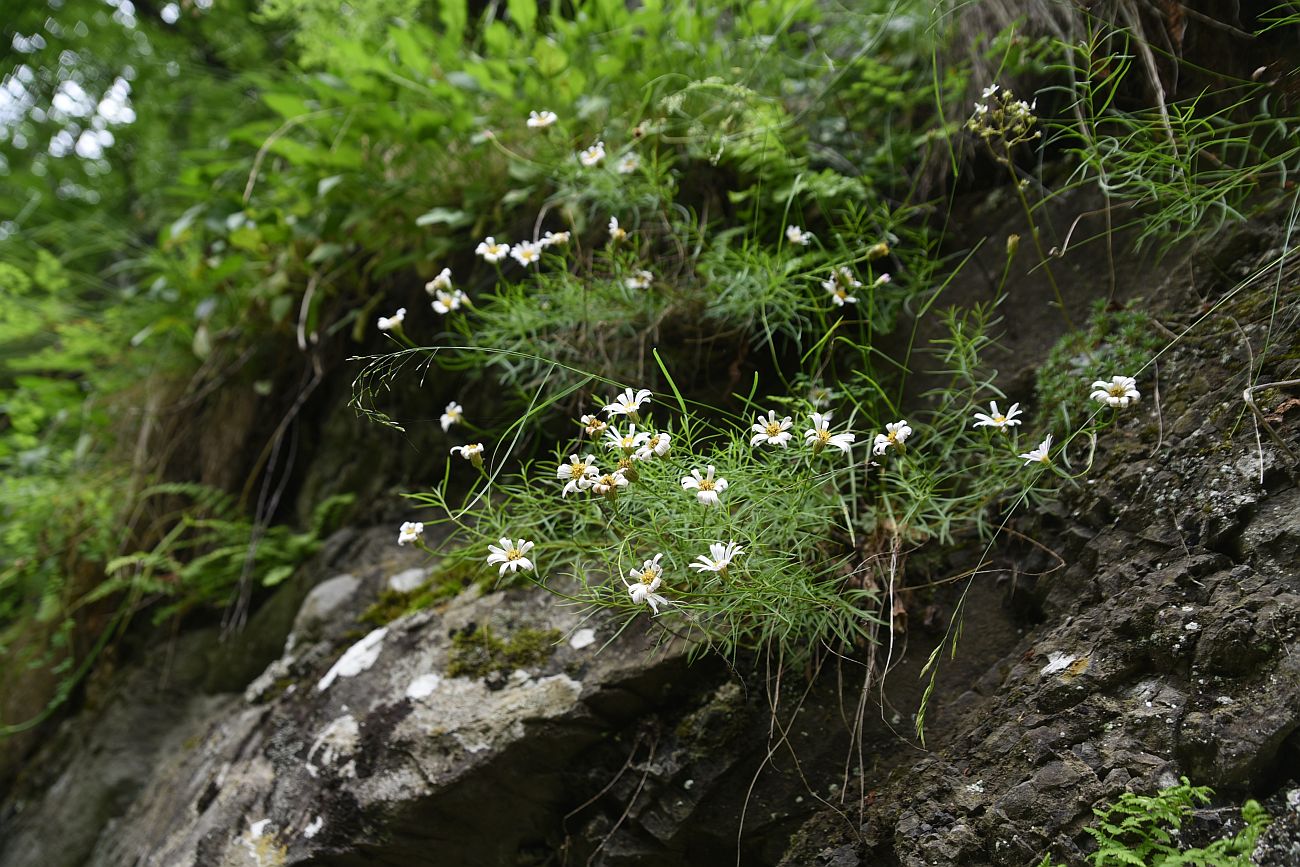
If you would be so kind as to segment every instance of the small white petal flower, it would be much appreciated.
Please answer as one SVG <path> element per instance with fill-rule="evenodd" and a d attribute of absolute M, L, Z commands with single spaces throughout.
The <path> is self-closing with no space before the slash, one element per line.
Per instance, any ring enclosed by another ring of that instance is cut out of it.
<path fill-rule="evenodd" d="M 620 489 L 628 486 L 629 481 L 624 473 L 620 469 L 609 473 L 605 473 L 598 476 L 585 479 L 579 482 L 579 488 L 591 490 L 595 494 L 608 496 L 612 498 Z"/>
<path fill-rule="evenodd" d="M 813 386 L 808 393 L 808 400 L 814 407 L 821 408 L 828 406 L 834 399 L 837 395 L 833 390 L 825 386 Z"/>
<path fill-rule="evenodd" d="M 652 559 L 645 560 L 641 568 L 629 570 L 629 575 L 632 579 L 632 583 L 624 582 L 634 604 L 648 604 L 656 615 L 660 605 L 669 605 L 668 600 L 655 592 L 662 584 L 663 569 L 660 562 L 664 554 L 660 553 Z"/>
<path fill-rule="evenodd" d="M 484 450 L 482 443 L 473 443 L 454 447 L 449 450 L 453 454 L 458 454 L 476 466 L 482 467 L 482 458 Z"/>
<path fill-rule="evenodd" d="M 638 170 L 641 164 L 641 159 L 639 155 L 635 153 L 628 153 L 623 156 L 617 164 L 616 168 L 618 173 L 623 174 L 629 174 Z"/>
<path fill-rule="evenodd" d="M 729 484 L 725 478 L 719 477 L 715 478 L 716 468 L 712 465 L 708 465 L 706 474 L 702 475 L 698 469 L 692 470 L 690 476 L 681 477 L 681 484 L 683 489 L 688 491 L 695 490 L 698 503 L 708 506 L 715 506 L 720 504 L 719 494 L 727 489 Z"/>
<path fill-rule="evenodd" d="M 1099 380 L 1093 382 L 1091 398 L 1113 407 L 1126 407 L 1132 402 L 1140 400 L 1140 394 L 1136 388 L 1136 382 L 1135 378 L 1119 375 L 1113 375 L 1111 381 Z"/>
<path fill-rule="evenodd" d="M 660 432 L 658 433 L 642 433 L 643 438 L 641 445 L 634 454 L 635 459 L 646 461 L 656 456 L 661 457 L 666 455 L 671 449 L 670 435 L 666 433 Z"/>
<path fill-rule="evenodd" d="M 498 576 L 504 576 L 508 570 L 513 573 L 519 571 L 533 571 L 535 567 L 533 562 L 526 555 L 534 546 L 534 542 L 522 539 L 512 542 L 508 537 L 502 537 L 499 541 L 498 546 L 489 545 L 489 554 L 486 561 L 490 565 L 502 564 Z"/>
<path fill-rule="evenodd" d="M 568 244 L 571 238 L 571 233 L 567 231 L 558 232 L 546 231 L 540 245 L 545 247 Z"/>
<path fill-rule="evenodd" d="M 621 227 L 617 218 L 612 216 L 609 221 L 608 228 L 611 241 L 616 242 L 621 240 L 627 237 L 627 232 Z"/>
<path fill-rule="evenodd" d="M 792 418 L 788 416 L 778 420 L 775 411 L 769 410 L 766 418 L 760 415 L 752 426 L 755 435 L 751 438 L 751 446 L 765 444 L 786 448 L 793 435 L 790 430 L 793 424 Z"/>
<path fill-rule="evenodd" d="M 424 532 L 424 524 L 421 522 L 405 522 L 400 526 L 399 534 L 398 545 L 401 546 L 409 542 L 413 543 L 420 539 Z"/>
<path fill-rule="evenodd" d="M 449 403 L 440 418 L 440 424 L 444 432 L 447 432 L 453 424 L 463 423 L 463 407 L 458 403 L 454 401 Z"/>
<path fill-rule="evenodd" d="M 857 303 L 858 299 L 850 291 L 863 285 L 848 268 L 843 266 L 833 269 L 831 277 L 821 283 L 822 287 L 832 296 L 832 300 L 837 307 Z"/>
<path fill-rule="evenodd" d="M 476 247 L 476 254 L 482 256 L 486 261 L 494 263 L 500 261 L 510 254 L 510 245 L 507 243 L 497 243 L 493 237 L 489 236 Z"/>
<path fill-rule="evenodd" d="M 425 285 L 425 290 L 432 296 L 440 292 L 449 292 L 452 288 L 452 273 L 450 268 L 444 268 L 439 274 Z"/>
<path fill-rule="evenodd" d="M 814 455 L 818 454 L 828 445 L 838 448 L 844 453 L 848 454 L 856 437 L 852 432 L 843 432 L 836 434 L 831 434 L 829 427 L 831 413 L 814 413 L 810 414 L 813 427 L 804 432 L 805 443 L 812 447 Z"/>
<path fill-rule="evenodd" d="M 811 232 L 807 232 L 797 225 L 789 225 L 785 231 L 785 235 L 788 242 L 793 245 L 808 246 L 812 241 L 814 236 Z"/>
<path fill-rule="evenodd" d="M 1015 417 L 1021 414 L 1018 403 L 1014 403 L 1004 415 L 1000 412 L 996 401 L 990 401 L 990 414 L 976 412 L 974 427 L 985 426 L 994 427 L 1002 430 L 1019 425 L 1023 422 Z"/>
<path fill-rule="evenodd" d="M 987 99 L 991 97 L 999 91 L 999 84 L 993 83 L 982 90 L 981 94 L 982 98 Z"/>
<path fill-rule="evenodd" d="M 558 116 L 552 111 L 544 110 L 540 112 L 536 111 L 530 111 L 527 121 L 527 127 L 537 129 L 548 127 L 553 124 L 558 120 Z"/>
<path fill-rule="evenodd" d="M 640 447 L 648 435 L 644 432 L 638 433 L 635 424 L 631 424 L 626 432 L 620 432 L 617 428 L 610 426 L 605 435 L 607 441 L 605 446 L 611 451 L 621 451 L 626 455 L 631 455 Z"/>
<path fill-rule="evenodd" d="M 640 270 L 624 280 L 626 288 L 636 290 L 648 289 L 653 283 L 654 275 L 649 270 Z"/>
<path fill-rule="evenodd" d="M 886 424 L 886 433 L 877 434 L 874 441 L 873 448 L 874 454 L 878 456 L 883 455 L 888 448 L 893 447 L 898 450 L 912 433 L 912 429 L 905 420 Z"/>
<path fill-rule="evenodd" d="M 406 312 L 406 308 L 399 308 L 392 317 L 379 317 L 377 323 L 379 330 L 384 331 L 388 331 L 400 328 L 405 318 Z"/>
<path fill-rule="evenodd" d="M 591 167 L 596 165 L 604 159 L 606 155 L 605 147 L 603 141 L 598 141 L 578 154 L 578 158 L 582 165 L 587 167 Z"/>
<path fill-rule="evenodd" d="M 744 549 L 734 542 L 722 543 L 713 543 L 709 545 L 710 551 L 709 555 L 699 555 L 693 563 L 689 564 L 689 568 L 702 572 L 715 572 L 725 575 L 729 566 L 736 557 L 744 553 Z"/>
<path fill-rule="evenodd" d="M 575 454 L 570 456 L 570 462 L 559 466 L 557 470 L 557 478 L 566 482 L 562 492 L 562 498 L 583 488 L 582 481 L 599 478 L 600 472 L 596 465 L 594 456 L 589 454 L 582 458 Z"/>
<path fill-rule="evenodd" d="M 517 244 L 511 249 L 510 254 L 519 264 L 526 267 L 540 261 L 543 247 L 540 243 L 525 241 Z"/>
<path fill-rule="evenodd" d="M 609 424 L 592 414 L 585 414 L 580 417 L 580 422 L 584 427 L 586 434 L 593 437 L 598 436 L 604 432 L 607 428 Z"/>
<path fill-rule="evenodd" d="M 883 273 L 874 280 L 872 285 L 875 289 L 892 282 L 892 276 L 888 273 Z"/>
<path fill-rule="evenodd" d="M 435 299 L 431 304 L 436 313 L 445 315 L 457 309 L 463 305 L 469 305 L 468 297 L 459 288 L 448 292 L 440 290 L 436 293 Z"/>
<path fill-rule="evenodd" d="M 1026 453 L 1020 454 L 1019 457 L 1025 460 L 1025 466 L 1035 462 L 1046 464 L 1050 463 L 1050 450 L 1053 438 L 1051 434 L 1048 434 L 1045 439 L 1041 442 L 1037 448 Z"/>
<path fill-rule="evenodd" d="M 602 409 L 610 416 L 621 415 L 634 415 L 639 411 L 640 407 L 650 400 L 652 394 L 650 390 L 644 389 L 634 392 L 630 386 Z"/>

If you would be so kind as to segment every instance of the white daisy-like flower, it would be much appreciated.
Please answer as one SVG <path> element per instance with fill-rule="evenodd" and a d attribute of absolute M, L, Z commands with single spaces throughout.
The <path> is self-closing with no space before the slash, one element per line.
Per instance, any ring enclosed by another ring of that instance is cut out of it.
<path fill-rule="evenodd" d="M 468 298 L 463 291 L 456 289 L 449 292 L 441 290 L 437 291 L 432 306 L 435 312 L 444 315 L 448 314 L 462 306 L 470 304 Z"/>
<path fill-rule="evenodd" d="M 652 393 L 647 389 L 641 389 L 635 392 L 630 387 L 602 408 L 609 416 L 622 415 L 634 416 L 638 412 L 641 406 L 651 399 Z"/>
<path fill-rule="evenodd" d="M 543 247 L 540 243 L 525 241 L 517 244 L 511 249 L 510 254 L 519 264 L 526 267 L 540 261 Z"/>
<path fill-rule="evenodd" d="M 559 119 L 555 112 L 547 110 L 539 111 L 530 111 L 526 124 L 530 128 L 538 129 L 548 127 L 556 122 Z"/>
<path fill-rule="evenodd" d="M 419 540 L 422 536 L 424 532 L 424 524 L 421 522 L 404 522 L 399 529 L 398 545 L 402 546 L 408 543 L 413 543 Z"/>
<path fill-rule="evenodd" d="M 593 437 L 598 436 L 604 432 L 608 427 L 608 423 L 591 414 L 585 414 L 580 417 L 580 422 L 584 427 L 586 434 Z"/>
<path fill-rule="evenodd" d="M 719 494 L 727 489 L 729 484 L 725 478 L 719 477 L 715 478 L 716 468 L 712 465 L 708 465 L 706 474 L 702 475 L 698 469 L 692 470 L 690 476 L 681 477 L 681 485 L 684 490 L 688 491 L 695 490 L 698 503 L 708 506 L 715 506 L 720 504 Z"/>
<path fill-rule="evenodd" d="M 616 242 L 621 240 L 627 237 L 627 232 L 620 225 L 617 217 L 611 216 L 608 226 L 611 241 Z"/>
<path fill-rule="evenodd" d="M 502 564 L 498 576 L 504 576 L 506 572 L 533 571 L 535 567 L 533 562 L 526 555 L 534 546 L 534 542 L 522 539 L 512 542 L 508 537 L 502 537 L 499 541 L 497 546 L 489 545 L 489 554 L 486 561 L 490 565 Z"/>
<path fill-rule="evenodd" d="M 589 454 L 582 458 L 576 454 L 572 454 L 569 463 L 560 465 L 557 470 L 557 478 L 566 482 L 562 492 L 562 498 L 583 488 L 582 481 L 599 478 L 600 472 L 596 465 L 594 456 Z"/>
<path fill-rule="evenodd" d="M 839 448 L 844 454 L 848 454 L 856 437 L 854 433 L 846 431 L 836 434 L 832 434 L 829 429 L 831 413 L 819 413 L 815 412 L 810 414 L 813 427 L 804 433 L 806 444 L 812 447 L 814 455 L 818 454 L 828 445 Z"/>
<path fill-rule="evenodd" d="M 857 297 L 851 294 L 851 290 L 859 288 L 863 285 L 848 268 L 843 266 L 833 269 L 831 277 L 821 283 L 822 287 L 832 296 L 832 300 L 837 307 L 857 303 Z"/>
<path fill-rule="evenodd" d="M 1050 433 L 1037 447 L 1029 452 L 1018 455 L 1021 458 L 1025 460 L 1025 466 L 1035 462 L 1046 464 L 1050 463 L 1050 459 L 1049 455 L 1053 437 Z"/>
<path fill-rule="evenodd" d="M 448 404 L 444 412 L 440 417 L 440 424 L 444 432 L 447 432 L 452 425 L 463 423 L 463 407 L 458 403 L 454 401 Z"/>
<path fill-rule="evenodd" d="M 624 283 L 627 288 L 635 290 L 641 290 L 649 288 L 653 284 L 654 275 L 649 270 L 639 270 L 632 275 L 625 279 Z"/>
<path fill-rule="evenodd" d="M 546 231 L 540 244 L 545 247 L 568 244 L 571 238 L 571 233 L 567 231 L 556 232 Z"/>
<path fill-rule="evenodd" d="M 664 554 L 660 553 L 653 558 L 645 560 L 641 568 L 629 570 L 629 575 L 632 579 L 632 583 L 624 582 L 634 604 L 648 604 L 656 615 L 660 605 L 669 605 L 668 600 L 655 592 L 662 584 L 663 569 L 660 562 Z"/>
<path fill-rule="evenodd" d="M 901 448 L 908 437 L 912 434 L 913 430 L 904 419 L 897 422 L 887 424 L 885 433 L 877 434 L 874 441 L 873 450 L 874 454 L 878 456 L 883 455 L 892 445 L 896 450 Z"/>
<path fill-rule="evenodd" d="M 656 456 L 660 457 L 664 456 L 670 451 L 671 445 L 669 433 L 657 432 L 659 433 L 642 433 L 643 438 L 641 445 L 634 454 L 635 459 L 646 461 Z"/>
<path fill-rule="evenodd" d="M 752 426 L 755 435 L 751 438 L 751 446 L 756 446 L 761 444 L 774 445 L 785 449 L 794 435 L 789 431 L 793 424 L 792 418 L 788 416 L 778 420 L 775 411 L 769 410 L 766 418 L 760 415 Z"/>
<path fill-rule="evenodd" d="M 639 448 L 648 435 L 644 432 L 637 433 L 635 424 L 631 424 L 626 432 L 621 432 L 611 425 L 605 433 L 607 449 L 611 451 L 621 451 L 626 455 L 631 455 Z"/>
<path fill-rule="evenodd" d="M 399 329 L 404 321 L 406 313 L 406 308 L 399 308 L 392 317 L 379 317 L 377 323 L 379 330 L 386 332 L 392 330 Z"/>
<path fill-rule="evenodd" d="M 1002 430 L 1019 425 L 1023 422 L 1015 417 L 1021 414 L 1018 403 L 1013 403 L 1004 415 L 1000 412 L 996 401 L 990 401 L 990 414 L 975 412 L 975 420 L 973 427 L 985 426 L 994 427 Z"/>
<path fill-rule="evenodd" d="M 713 543 L 709 545 L 710 551 L 709 555 L 699 555 L 693 563 L 689 564 L 689 568 L 702 572 L 715 572 L 725 576 L 728 568 L 736 557 L 744 553 L 744 549 L 734 542 L 722 543 Z"/>
<path fill-rule="evenodd" d="M 794 225 L 789 225 L 785 231 L 785 235 L 788 242 L 793 245 L 807 246 L 812 242 L 814 235 L 810 232 L 804 231 L 800 226 Z"/>
<path fill-rule="evenodd" d="M 502 260 L 510 254 L 510 247 L 509 243 L 497 243 L 494 237 L 489 236 L 476 247 L 476 254 L 482 256 L 486 261 L 494 263 Z"/>
<path fill-rule="evenodd" d="M 452 288 L 452 273 L 450 268 L 444 268 L 439 274 L 425 285 L 425 289 L 428 294 L 432 296 L 440 292 L 449 292 Z"/>
<path fill-rule="evenodd" d="M 628 486 L 629 481 L 624 473 L 619 469 L 614 471 L 580 481 L 579 487 L 590 490 L 594 493 L 612 498 L 619 490 Z"/>
<path fill-rule="evenodd" d="M 605 147 L 603 141 L 598 141 L 578 154 L 578 158 L 582 165 L 587 167 L 591 167 L 596 165 L 604 159 L 606 155 Z"/>
<path fill-rule="evenodd" d="M 1136 382 L 1135 378 L 1120 375 L 1114 375 L 1109 382 L 1102 380 L 1093 381 L 1091 398 L 1113 407 L 1126 407 L 1132 402 L 1140 400 L 1140 394 L 1136 388 Z"/>
<path fill-rule="evenodd" d="M 641 164 L 641 159 L 639 155 L 635 153 L 627 153 L 618 162 L 616 166 L 617 172 L 621 174 L 629 174 L 638 170 Z"/>
<path fill-rule="evenodd" d="M 453 454 L 458 454 L 476 466 L 482 467 L 482 458 L 484 450 L 482 443 L 472 443 L 454 447 L 449 450 Z"/>

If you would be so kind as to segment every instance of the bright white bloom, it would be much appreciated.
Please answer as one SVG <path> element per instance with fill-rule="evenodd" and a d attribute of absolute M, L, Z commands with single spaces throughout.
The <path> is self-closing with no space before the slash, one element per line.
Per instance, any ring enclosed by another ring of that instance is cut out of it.
<path fill-rule="evenodd" d="M 617 217 L 611 216 L 608 227 L 611 240 L 615 242 L 626 238 L 627 232 L 621 228 Z"/>
<path fill-rule="evenodd" d="M 579 160 L 583 166 L 590 167 L 595 166 L 605 158 L 606 153 L 603 141 L 598 141 L 578 154 Z"/>
<path fill-rule="evenodd" d="M 628 153 L 621 158 L 617 164 L 616 168 L 619 174 L 629 174 L 637 171 L 641 164 L 641 159 L 639 155 L 635 153 Z"/>
<path fill-rule="evenodd" d="M 789 432 L 793 422 L 792 418 L 788 416 L 778 420 L 775 411 L 769 410 L 766 418 L 759 416 L 751 427 L 755 434 L 751 439 L 751 447 L 763 444 L 773 445 L 785 448 L 794 435 Z"/>
<path fill-rule="evenodd" d="M 727 489 L 729 484 L 727 480 L 721 477 L 715 478 L 715 469 L 714 465 L 708 465 L 706 474 L 702 476 L 698 469 L 692 470 L 690 476 L 681 477 L 682 488 L 687 491 L 694 490 L 699 503 L 708 506 L 715 506 L 720 504 L 719 494 Z"/>
<path fill-rule="evenodd" d="M 526 555 L 534 546 L 533 542 L 522 539 L 512 542 L 509 538 L 503 537 L 499 541 L 499 547 L 489 545 L 489 555 L 486 560 L 489 565 L 502 564 L 498 576 L 504 576 L 506 572 L 529 571 L 534 571 L 534 564 Z"/>
<path fill-rule="evenodd" d="M 653 284 L 654 275 L 649 270 L 639 270 L 629 277 L 625 279 L 624 283 L 627 288 L 636 290 L 647 289 Z"/>
<path fill-rule="evenodd" d="M 451 268 L 444 268 L 439 274 L 425 285 L 426 291 L 432 296 L 440 292 L 449 292 L 452 288 Z"/>
<path fill-rule="evenodd" d="M 589 454 L 582 458 L 575 454 L 570 456 L 570 462 L 559 466 L 557 470 L 557 478 L 566 482 L 562 492 L 562 498 L 583 488 L 583 480 L 590 480 L 598 477 L 600 472 L 596 465 L 594 456 Z"/>
<path fill-rule="evenodd" d="M 540 243 L 525 241 L 517 244 L 511 249 L 510 254 L 519 264 L 526 267 L 540 261 L 543 247 Z"/>
<path fill-rule="evenodd" d="M 543 247 L 568 244 L 571 238 L 571 233 L 567 231 L 558 232 L 546 231 L 541 243 Z"/>
<path fill-rule="evenodd" d="M 836 434 L 830 434 L 829 427 L 831 413 L 814 413 L 810 415 L 813 427 L 804 433 L 805 443 L 813 448 L 814 454 L 818 454 L 828 445 L 838 448 L 844 453 L 848 454 L 856 437 L 854 433 L 846 431 Z"/>
<path fill-rule="evenodd" d="M 892 446 L 896 449 L 900 448 L 908 437 L 913 433 L 912 429 L 905 420 L 886 424 L 886 433 L 877 434 L 874 441 L 873 451 L 877 456 L 883 455 L 888 448 Z"/>
<path fill-rule="evenodd" d="M 445 315 L 457 309 L 461 306 L 469 304 L 468 297 L 459 288 L 448 292 L 440 290 L 436 293 L 432 306 L 436 313 Z"/>
<path fill-rule="evenodd" d="M 1049 433 L 1045 439 L 1041 442 L 1037 448 L 1026 453 L 1020 454 L 1019 457 L 1025 460 L 1025 466 L 1035 462 L 1046 464 L 1050 463 L 1050 459 L 1049 455 L 1053 437 Z"/>
<path fill-rule="evenodd" d="M 806 246 L 810 244 L 814 237 L 811 232 L 807 232 L 797 225 L 789 225 L 785 231 L 785 235 L 788 242 L 793 245 L 799 245 Z"/>
<path fill-rule="evenodd" d="M 482 443 L 473 443 L 450 448 L 451 454 L 458 454 L 465 459 L 468 460 L 476 466 L 482 466 L 482 457 L 484 450 Z"/>
<path fill-rule="evenodd" d="M 527 123 L 527 127 L 538 129 L 547 127 L 553 124 L 558 120 L 558 116 L 552 111 L 544 110 L 540 112 L 536 111 L 530 111 Z"/>
<path fill-rule="evenodd" d="M 1018 403 L 1013 403 L 1005 415 L 1000 412 L 996 401 L 990 401 L 990 414 L 975 413 L 974 427 L 985 426 L 995 427 L 1002 430 L 1019 425 L 1023 422 L 1015 417 L 1021 414 Z"/>
<path fill-rule="evenodd" d="M 458 403 L 454 401 L 449 403 L 440 418 L 440 424 L 444 432 L 447 432 L 453 424 L 463 423 L 463 407 Z"/>
<path fill-rule="evenodd" d="M 621 488 L 628 487 L 629 481 L 620 469 L 615 471 L 584 480 L 579 482 L 579 487 L 591 490 L 593 493 L 612 497 Z"/>
<path fill-rule="evenodd" d="M 859 288 L 863 285 L 848 268 L 843 266 L 833 269 L 831 278 L 822 282 L 822 287 L 832 296 L 832 300 L 836 306 L 857 303 L 858 299 L 851 294 L 851 290 Z"/>
<path fill-rule="evenodd" d="M 584 427 L 586 433 L 590 436 L 598 436 L 605 431 L 608 426 L 606 422 L 591 414 L 585 414 L 580 417 L 580 422 Z"/>
<path fill-rule="evenodd" d="M 637 450 L 633 456 L 640 460 L 649 460 L 655 456 L 662 457 L 668 453 L 671 445 L 669 433 L 642 433 L 643 438 L 641 446 Z"/>
<path fill-rule="evenodd" d="M 621 415 L 635 415 L 643 404 L 650 400 L 652 392 L 646 388 L 635 392 L 629 387 L 602 409 L 610 416 Z"/>
<path fill-rule="evenodd" d="M 497 243 L 493 237 L 489 236 L 476 247 L 476 254 L 482 256 L 486 261 L 495 263 L 500 261 L 510 254 L 510 245 L 507 243 Z"/>
<path fill-rule="evenodd" d="M 734 559 L 745 551 L 734 542 L 724 543 L 710 543 L 710 555 L 699 555 L 693 563 L 689 564 L 689 568 L 702 572 L 715 572 L 724 575 Z"/>
<path fill-rule="evenodd" d="M 413 543 L 421 538 L 424 532 L 424 525 L 420 522 L 405 522 L 400 526 L 399 534 L 398 545 L 401 546 L 409 542 Z"/>
<path fill-rule="evenodd" d="M 379 330 L 384 331 L 399 329 L 403 322 L 406 314 L 406 308 L 399 308 L 392 317 L 379 317 L 377 323 Z"/>
<path fill-rule="evenodd" d="M 632 599 L 635 604 L 648 604 L 657 615 L 659 605 L 669 605 L 668 600 L 655 592 L 662 584 L 663 569 L 660 564 L 663 554 L 661 553 L 650 559 L 645 560 L 641 568 L 629 570 L 629 576 L 633 579 L 632 583 L 624 582 Z"/>
<path fill-rule="evenodd" d="M 605 435 L 607 441 L 605 446 L 612 451 L 621 451 L 626 455 L 630 455 L 638 449 L 648 435 L 644 432 L 637 433 L 635 424 L 631 424 L 625 433 L 620 433 L 615 427 L 610 426 Z"/>
<path fill-rule="evenodd" d="M 1136 388 L 1136 382 L 1134 378 L 1115 374 L 1109 382 L 1102 380 L 1095 381 L 1092 385 L 1093 390 L 1090 397 L 1112 407 L 1126 407 L 1132 402 L 1140 400 L 1140 395 Z"/>
<path fill-rule="evenodd" d="M 991 97 L 999 91 L 999 84 L 993 83 L 982 90 L 981 95 L 982 98 L 987 99 Z"/>
<path fill-rule="evenodd" d="M 974 113 L 977 118 L 988 113 L 988 106 L 985 104 L 976 102 L 974 105 Z"/>

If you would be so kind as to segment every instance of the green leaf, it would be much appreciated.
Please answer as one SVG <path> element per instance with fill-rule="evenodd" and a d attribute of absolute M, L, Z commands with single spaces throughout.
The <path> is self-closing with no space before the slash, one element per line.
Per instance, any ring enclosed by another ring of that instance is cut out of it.
<path fill-rule="evenodd" d="M 459 228 L 470 224 L 473 219 L 467 212 L 441 207 L 436 207 L 416 218 L 416 225 L 422 227 L 432 225 L 446 225 L 452 228 Z"/>
<path fill-rule="evenodd" d="M 294 118 L 308 113 L 312 110 L 302 98 L 291 94 L 275 93 L 266 93 L 262 95 L 263 101 L 274 111 L 286 119 Z"/>
<path fill-rule="evenodd" d="M 534 32 L 537 15 L 537 0 L 507 0 L 507 7 L 510 19 L 517 25 L 521 33 L 528 37 Z"/>
<path fill-rule="evenodd" d="M 467 0 L 440 0 L 439 7 L 439 18 L 448 37 L 453 41 L 458 43 L 463 40 L 468 21 L 468 15 Z"/>

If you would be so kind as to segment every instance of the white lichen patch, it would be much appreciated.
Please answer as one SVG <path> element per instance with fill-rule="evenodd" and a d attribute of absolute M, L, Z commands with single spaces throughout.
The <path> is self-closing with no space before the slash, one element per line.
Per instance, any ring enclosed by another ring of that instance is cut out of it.
<path fill-rule="evenodd" d="M 422 568 L 412 568 L 400 572 L 389 577 L 387 582 L 389 589 L 401 593 L 410 593 L 422 585 L 428 578 L 428 571 Z"/>
<path fill-rule="evenodd" d="M 438 689 L 444 679 L 436 673 L 418 675 L 409 684 L 405 693 L 406 697 L 413 700 L 425 699 Z"/>
<path fill-rule="evenodd" d="M 370 633 L 347 650 L 317 684 L 317 691 L 325 691 L 338 678 L 352 677 L 370 668 L 378 658 L 382 649 L 382 643 L 388 632 L 387 627 L 380 627 Z"/>
<path fill-rule="evenodd" d="M 1069 668 L 1075 661 L 1078 657 L 1073 654 L 1068 654 L 1057 651 L 1049 652 L 1048 662 L 1040 671 L 1041 675 L 1046 676 L 1059 673 Z"/>
<path fill-rule="evenodd" d="M 355 777 L 355 764 L 349 758 L 357 751 L 360 740 L 360 725 L 352 715 L 348 714 L 334 720 L 323 729 L 313 743 L 306 758 L 306 769 L 311 776 L 317 777 L 322 769 L 329 767 L 335 768 L 335 773 L 341 777 Z M 344 765 L 338 766 L 345 759 L 349 759 Z M 320 761 L 320 766 L 316 765 L 314 761 Z"/>
<path fill-rule="evenodd" d="M 570 647 L 576 650 L 583 649 L 596 642 L 596 634 L 594 629 L 588 628 L 584 628 L 575 631 L 569 640 Z"/>
<path fill-rule="evenodd" d="M 318 815 L 314 817 L 309 824 L 305 826 L 302 833 L 304 837 L 310 839 L 316 836 L 324 828 L 324 818 Z"/>

